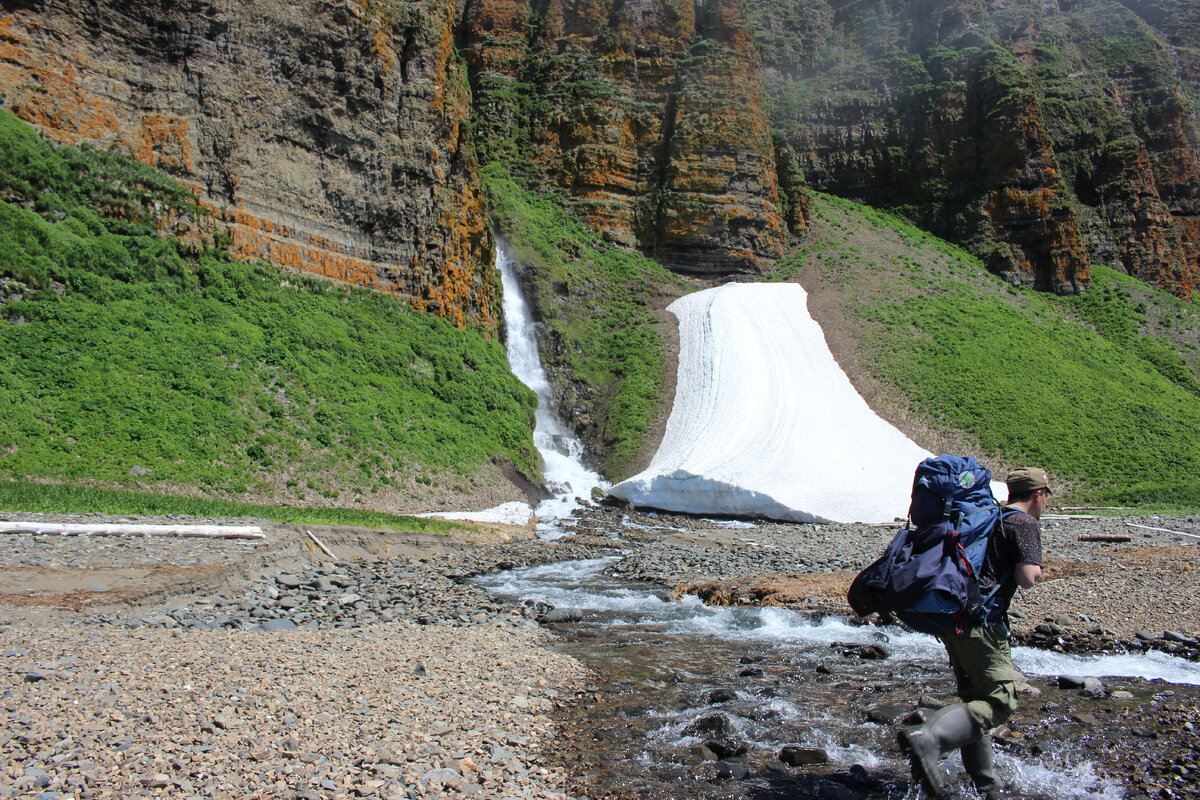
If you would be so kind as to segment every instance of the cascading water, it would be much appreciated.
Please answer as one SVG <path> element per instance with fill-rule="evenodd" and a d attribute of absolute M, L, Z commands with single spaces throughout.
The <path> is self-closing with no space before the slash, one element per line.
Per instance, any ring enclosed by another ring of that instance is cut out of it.
<path fill-rule="evenodd" d="M 533 443 L 543 458 L 543 470 L 547 485 L 553 496 L 539 504 L 536 513 L 540 521 L 539 532 L 546 537 L 560 533 L 554 521 L 568 517 L 572 510 L 589 501 L 594 487 L 605 489 L 609 486 L 599 475 L 582 465 L 583 447 L 576 437 L 555 415 L 552 404 L 552 390 L 540 361 L 535 334 L 536 326 L 516 275 L 515 265 L 502 246 L 497 246 L 497 266 L 501 273 L 503 293 L 503 309 L 507 332 L 506 350 L 510 368 L 519 380 L 535 392 L 538 399 Z"/>

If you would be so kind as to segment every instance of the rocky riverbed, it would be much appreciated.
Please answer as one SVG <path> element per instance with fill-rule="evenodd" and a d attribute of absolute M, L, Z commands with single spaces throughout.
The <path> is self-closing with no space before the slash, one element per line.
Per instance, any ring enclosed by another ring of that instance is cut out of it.
<path fill-rule="evenodd" d="M 843 591 L 855 572 L 878 556 L 893 531 L 869 526 L 745 525 L 598 508 L 576 520 L 573 534 L 552 542 L 533 540 L 527 530 L 490 528 L 459 537 L 321 528 L 266 525 L 262 542 L 136 537 L 0 535 L 0 660 L 5 724 L 0 737 L 0 795 L 8 797 L 404 797 L 561 798 L 591 794 L 582 759 L 566 739 L 588 735 L 577 725 L 580 708 L 601 709 L 604 679 L 563 653 L 543 623 L 572 619 L 565 610 L 498 602 L 467 579 L 499 569 L 620 553 L 614 572 L 714 602 L 776 604 L 820 614 L 846 612 Z M 1016 635 L 1041 647 L 1088 650 L 1157 648 L 1194 658 L 1199 621 L 1200 518 L 1046 521 L 1047 581 L 1020 596 Z M 1178 796 L 1199 796 L 1194 706 L 1152 688 L 1129 687 L 1139 702 L 1116 709 L 1148 737 L 1128 746 L 1102 735 L 1119 773 L 1123 751 L 1145 764 L 1150 740 L 1155 770 L 1126 783 L 1149 795 L 1168 787 Z M 1130 542 L 1079 541 L 1097 534 L 1130 535 Z"/>

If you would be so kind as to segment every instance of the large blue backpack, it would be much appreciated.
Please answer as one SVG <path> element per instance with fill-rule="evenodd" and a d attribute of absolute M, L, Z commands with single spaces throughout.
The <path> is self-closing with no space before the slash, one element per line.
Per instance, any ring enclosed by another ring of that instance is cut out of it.
<path fill-rule="evenodd" d="M 847 596 L 851 606 L 861 616 L 889 611 L 915 630 L 933 634 L 960 633 L 986 619 L 995 608 L 996 589 L 985 597 L 981 595 L 978 579 L 992 532 L 998 529 L 1005 515 L 991 492 L 991 473 L 971 457 L 944 455 L 925 459 L 916 469 L 907 524 L 896 534 L 883 556 L 857 576 Z"/>

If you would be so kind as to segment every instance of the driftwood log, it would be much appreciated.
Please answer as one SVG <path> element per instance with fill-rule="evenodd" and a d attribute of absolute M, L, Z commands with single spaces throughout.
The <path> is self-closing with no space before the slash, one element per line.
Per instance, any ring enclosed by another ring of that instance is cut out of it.
<path fill-rule="evenodd" d="M 1083 534 L 1078 537 L 1078 541 L 1095 542 L 1103 542 L 1120 543 L 1132 541 L 1132 536 L 1125 534 Z"/>
<path fill-rule="evenodd" d="M 259 526 L 210 525 L 188 525 L 113 523 L 60 523 L 17 521 L 0 521 L 0 533 L 20 533 L 66 535 L 154 536 L 168 536 L 246 539 L 264 539 L 265 535 Z"/>
<path fill-rule="evenodd" d="M 334 553 L 319 539 L 309 530 L 305 530 L 305 532 L 310 539 L 328 556 L 334 561 L 338 560 Z"/>

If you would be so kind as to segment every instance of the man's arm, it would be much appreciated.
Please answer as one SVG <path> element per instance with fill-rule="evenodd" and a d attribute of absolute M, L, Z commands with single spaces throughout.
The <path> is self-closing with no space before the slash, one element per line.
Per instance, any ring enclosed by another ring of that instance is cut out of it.
<path fill-rule="evenodd" d="M 1030 588 L 1040 579 L 1042 572 L 1042 567 L 1036 564 L 1020 563 L 1015 567 L 1014 574 L 1014 578 L 1018 586 L 1026 589 Z"/>

